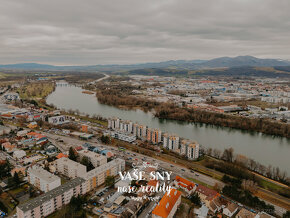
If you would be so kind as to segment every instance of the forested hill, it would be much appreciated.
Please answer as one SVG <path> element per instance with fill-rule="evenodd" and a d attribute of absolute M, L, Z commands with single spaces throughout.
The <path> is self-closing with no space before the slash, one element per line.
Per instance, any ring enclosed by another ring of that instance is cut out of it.
<path fill-rule="evenodd" d="M 165 69 L 152 68 L 148 69 L 138 69 L 125 72 L 132 75 L 148 75 L 169 76 L 192 76 L 190 77 L 199 76 L 245 76 L 268 77 L 284 77 L 282 78 L 289 77 L 290 79 L 290 66 L 272 67 L 250 67 L 247 66 L 243 67 L 221 68 L 210 69 L 192 70 Z"/>

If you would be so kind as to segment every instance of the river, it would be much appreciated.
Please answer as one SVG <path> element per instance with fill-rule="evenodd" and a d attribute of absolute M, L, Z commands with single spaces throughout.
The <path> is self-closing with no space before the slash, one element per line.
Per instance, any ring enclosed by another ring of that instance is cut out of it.
<path fill-rule="evenodd" d="M 146 125 L 152 128 L 158 128 L 165 132 L 174 133 L 181 137 L 191 139 L 196 141 L 203 146 L 206 147 L 216 148 L 222 151 L 226 148 L 231 147 L 233 148 L 236 154 L 241 154 L 253 159 L 264 165 L 278 166 L 281 170 L 285 170 L 289 176 L 290 174 L 290 140 L 280 137 L 276 137 L 268 135 L 235 129 L 202 124 L 168 120 L 164 120 L 156 118 L 150 113 L 146 113 L 140 110 L 122 110 L 115 107 L 102 104 L 100 104 L 95 96 L 82 93 L 83 89 L 79 87 L 74 86 L 63 83 L 58 83 L 54 92 L 47 97 L 47 103 L 55 105 L 57 108 L 66 110 L 71 109 L 75 110 L 77 109 L 81 112 L 86 113 L 91 115 L 96 114 L 106 118 L 116 116 L 122 119 L 126 119 Z"/>

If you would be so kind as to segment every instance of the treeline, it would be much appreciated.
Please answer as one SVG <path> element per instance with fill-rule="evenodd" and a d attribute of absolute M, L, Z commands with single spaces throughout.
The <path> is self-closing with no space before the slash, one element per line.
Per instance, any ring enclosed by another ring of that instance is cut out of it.
<path fill-rule="evenodd" d="M 155 101 L 151 101 L 141 97 L 129 96 L 123 97 L 123 92 L 119 92 L 115 90 L 107 89 L 109 90 L 100 90 L 96 92 L 96 98 L 97 96 L 99 102 L 103 104 L 109 105 L 122 108 L 123 107 L 128 109 L 139 108 L 145 111 L 149 111 L 155 108 L 159 105 L 159 103 Z"/>
<path fill-rule="evenodd" d="M 269 213 L 273 215 L 274 215 L 274 213 L 275 209 L 273 205 L 267 204 L 263 201 L 259 199 L 259 198 L 252 195 L 250 191 L 246 190 L 242 190 L 236 187 L 237 186 L 233 186 L 229 185 L 231 186 L 225 186 L 222 191 L 223 191 L 223 194 L 228 196 L 235 200 L 256 210 L 261 211 L 265 210 Z"/>
<path fill-rule="evenodd" d="M 290 197 L 290 190 L 286 188 L 282 188 L 277 189 L 269 187 L 264 187 L 263 179 L 253 173 L 255 172 L 266 177 L 280 182 L 287 185 L 290 185 L 290 179 L 285 171 L 281 171 L 278 167 L 273 167 L 270 165 L 267 167 L 257 162 L 242 155 L 235 155 L 232 148 L 225 149 L 223 153 L 217 149 L 213 149 L 209 148 L 204 152 L 208 155 L 216 158 L 220 160 L 212 159 L 206 160 L 205 166 L 208 168 L 213 169 L 231 176 L 235 178 L 224 177 L 223 180 L 224 182 L 233 184 L 241 186 L 243 181 L 252 181 L 261 187 L 268 189 L 279 194 L 288 198 Z"/>
<path fill-rule="evenodd" d="M 177 105 L 170 103 L 163 103 L 155 108 L 155 116 L 160 118 L 167 119 L 171 119 L 183 121 L 188 121 L 197 122 L 216 125 L 220 126 L 260 132 L 267 134 L 275 135 L 290 138 L 290 131 L 289 124 L 278 122 L 274 122 L 269 119 L 261 118 L 251 118 L 234 115 L 227 114 L 223 113 L 217 113 L 208 111 L 185 108 L 178 107 Z"/>
<path fill-rule="evenodd" d="M 196 122 L 215 125 L 219 126 L 239 129 L 259 132 L 267 134 L 285 137 L 290 138 L 290 131 L 289 124 L 270 120 L 265 118 L 251 118 L 235 115 L 207 111 L 181 107 L 173 103 L 162 103 L 147 99 L 143 97 L 134 96 L 130 95 L 132 88 L 130 86 L 126 88 L 126 86 L 119 85 L 119 87 L 107 88 L 103 87 L 98 89 L 96 96 L 100 103 L 127 109 L 139 108 L 145 111 L 153 110 L 156 117 L 163 119 L 169 119 L 183 121 Z"/>

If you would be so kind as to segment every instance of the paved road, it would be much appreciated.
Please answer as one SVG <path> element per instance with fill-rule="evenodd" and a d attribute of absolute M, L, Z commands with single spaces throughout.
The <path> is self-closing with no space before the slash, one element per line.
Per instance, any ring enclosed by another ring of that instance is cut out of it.
<path fill-rule="evenodd" d="M 194 173 L 187 169 L 176 164 L 173 164 L 147 156 L 137 153 L 131 151 L 127 151 L 126 150 L 125 155 L 123 151 L 119 151 L 115 147 L 107 145 L 104 145 L 100 143 L 95 139 L 92 141 L 88 141 L 94 146 L 100 146 L 109 150 L 112 150 L 116 155 L 125 159 L 129 158 L 127 157 L 131 157 L 134 159 L 139 159 L 137 160 L 141 162 L 145 157 L 145 161 L 154 164 L 152 163 L 157 163 L 160 167 L 173 172 L 184 177 L 188 178 L 192 178 L 198 180 L 211 186 L 213 186 L 217 183 L 222 187 L 225 185 L 221 182 L 211 177 L 198 173 L 194 172 Z M 70 147 L 76 147 L 86 142 L 75 138 L 65 136 L 61 136 L 48 133 L 43 133 L 53 142 L 54 142 L 57 147 L 62 151 L 68 151 Z M 56 142 L 57 137 L 63 140 L 63 142 L 61 143 Z"/>
<path fill-rule="evenodd" d="M 109 75 L 105 74 L 104 73 L 105 77 L 103 77 L 94 81 L 89 83 L 90 84 L 94 84 L 101 81 L 106 79 L 110 77 Z"/>
<path fill-rule="evenodd" d="M 190 170 L 175 164 L 173 164 L 144 155 L 127 150 L 124 152 L 119 150 L 115 147 L 101 144 L 98 140 L 94 139 L 88 142 L 92 144 L 92 145 L 97 146 L 111 150 L 119 157 L 125 159 L 131 156 L 133 160 L 138 159 L 141 163 L 145 157 L 145 161 L 151 163 L 151 164 L 158 163 L 160 167 L 166 170 L 171 171 L 176 174 L 184 177 L 189 179 L 192 178 L 197 180 L 208 185 L 213 186 L 217 183 L 220 187 L 224 187 L 224 183 L 211 177 L 195 172 L 193 174 Z M 56 138 L 60 138 L 65 142 L 61 143 L 56 143 L 56 147 L 57 146 L 63 151 L 68 151 L 71 146 L 76 147 L 86 142 L 75 138 L 65 136 L 61 136 L 47 133 L 45 133 L 49 139 L 55 140 Z M 258 189 L 261 191 L 281 200 L 290 204 L 290 199 L 281 196 L 263 189 Z M 270 203 L 274 205 L 278 213 L 285 211 L 284 209 L 275 205 L 272 203 Z"/>

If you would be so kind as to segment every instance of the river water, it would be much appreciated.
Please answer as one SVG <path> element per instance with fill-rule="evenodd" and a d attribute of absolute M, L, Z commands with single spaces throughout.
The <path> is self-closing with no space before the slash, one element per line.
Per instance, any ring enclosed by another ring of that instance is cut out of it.
<path fill-rule="evenodd" d="M 57 108 L 66 110 L 71 109 L 75 110 L 77 109 L 81 112 L 86 113 L 91 115 L 96 114 L 106 118 L 114 116 L 144 124 L 152 128 L 158 128 L 165 132 L 174 133 L 181 137 L 191 139 L 196 141 L 203 146 L 206 147 L 216 148 L 222 151 L 225 148 L 232 147 L 237 154 L 241 154 L 253 159 L 264 165 L 278 166 L 281 170 L 285 170 L 289 176 L 290 174 L 290 140 L 285 138 L 272 136 L 268 135 L 235 129 L 202 124 L 168 120 L 164 120 L 156 118 L 150 113 L 146 113 L 140 110 L 122 110 L 115 107 L 100 104 L 95 96 L 82 93 L 83 90 L 79 87 L 68 85 L 64 83 L 58 83 L 54 92 L 47 97 L 47 103 L 55 105 Z"/>

